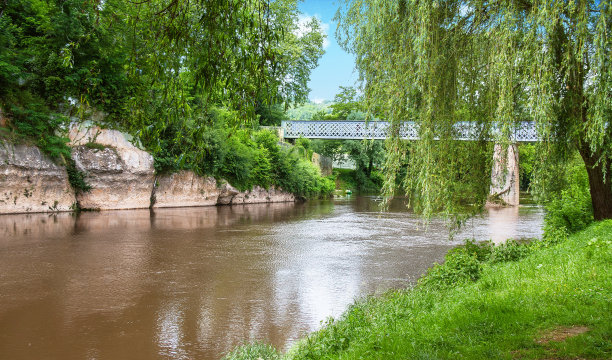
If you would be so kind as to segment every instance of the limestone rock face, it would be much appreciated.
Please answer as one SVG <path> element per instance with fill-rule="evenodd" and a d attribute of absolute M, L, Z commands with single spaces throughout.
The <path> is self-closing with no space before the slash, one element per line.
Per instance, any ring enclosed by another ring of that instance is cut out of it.
<path fill-rule="evenodd" d="M 16 213 L 70 211 L 76 203 L 75 195 L 69 183 L 67 173 L 65 168 L 56 164 L 40 151 L 37 147 L 24 145 L 14 145 L 0 141 L 0 214 Z"/>
<path fill-rule="evenodd" d="M 86 181 L 92 188 L 89 192 L 78 194 L 77 199 L 81 208 L 105 210 L 110 209 L 123 209 L 146 208 L 150 207 L 154 180 L 154 168 L 152 155 L 132 145 L 121 132 L 114 130 L 100 129 L 95 127 L 86 130 L 72 129 L 70 133 L 71 144 L 73 145 L 72 156 L 78 169 L 86 174 Z M 95 143 L 103 146 L 103 149 L 82 145 L 88 143 Z"/>
<path fill-rule="evenodd" d="M 289 202 L 295 202 L 295 197 L 293 194 L 282 191 L 273 187 L 267 190 L 259 186 L 255 186 L 251 191 L 241 192 L 234 196 L 230 204 L 245 204 L 266 203 Z"/>
<path fill-rule="evenodd" d="M 217 204 L 222 205 L 227 205 L 231 204 L 233 199 L 236 195 L 240 193 L 238 190 L 229 184 L 227 183 L 223 183 L 220 188 L 220 192 L 217 200 Z"/>
<path fill-rule="evenodd" d="M 215 178 L 211 177 L 200 177 L 190 171 L 180 171 L 180 172 L 168 175 L 161 175 L 156 178 L 156 186 L 154 192 L 154 208 L 179 207 L 202 206 L 207 206 L 216 205 L 221 191 L 217 186 Z"/>
<path fill-rule="evenodd" d="M 96 126 L 87 127 L 82 125 L 75 125 L 70 128 L 69 135 L 70 140 L 69 145 L 74 146 L 84 145 L 88 143 L 94 143 L 102 145 L 109 146 L 119 149 L 138 149 L 130 142 L 131 136 L 130 135 L 116 130 L 102 129 L 100 127 Z"/>
<path fill-rule="evenodd" d="M 500 205 L 519 206 L 519 156 L 518 149 L 516 144 L 511 144 L 506 148 L 500 144 L 495 144 L 494 148 L 493 163 L 489 201 L 486 204 L 490 206 L 498 206 Z"/>

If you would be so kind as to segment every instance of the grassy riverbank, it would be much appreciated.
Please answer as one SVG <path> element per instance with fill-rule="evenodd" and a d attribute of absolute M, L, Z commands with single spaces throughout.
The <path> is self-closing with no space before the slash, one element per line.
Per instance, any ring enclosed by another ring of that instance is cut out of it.
<path fill-rule="evenodd" d="M 228 355 L 229 359 L 457 359 L 612 359 L 612 221 L 603 221 L 566 238 L 563 234 L 527 245 L 512 243 L 499 247 L 469 245 L 450 252 L 444 264 L 433 267 L 415 289 L 390 292 L 381 297 L 373 297 L 359 301 L 350 307 L 340 319 L 330 321 L 320 330 L 303 339 L 285 354 L 279 354 L 270 347 L 262 345 L 248 345 Z"/>

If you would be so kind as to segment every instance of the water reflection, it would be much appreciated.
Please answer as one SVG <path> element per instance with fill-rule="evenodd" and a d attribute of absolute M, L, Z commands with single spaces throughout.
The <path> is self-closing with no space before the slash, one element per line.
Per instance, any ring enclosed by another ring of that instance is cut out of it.
<path fill-rule="evenodd" d="M 239 343 L 256 340 L 270 342 L 282 348 L 298 337 L 316 328 L 327 316 L 338 316 L 354 298 L 412 284 L 433 261 L 440 261 L 446 251 L 464 238 L 530 237 L 539 235 L 542 215 L 538 208 L 524 208 L 508 213 L 497 211 L 472 220 L 455 240 L 450 241 L 444 224 L 434 222 L 427 227 L 406 212 L 401 202 L 393 204 L 389 213 L 378 213 L 378 202 L 371 198 L 358 198 L 350 201 L 343 200 L 288 204 L 264 204 L 243 206 L 145 210 L 53 215 L 34 214 L 0 216 L 0 355 L 12 359 L 46 358 L 51 359 L 215 359 Z"/>

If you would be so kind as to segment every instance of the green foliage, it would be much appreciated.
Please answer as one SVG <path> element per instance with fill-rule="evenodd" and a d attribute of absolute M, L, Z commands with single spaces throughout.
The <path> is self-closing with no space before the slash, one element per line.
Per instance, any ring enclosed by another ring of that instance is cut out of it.
<path fill-rule="evenodd" d="M 480 243 L 477 243 L 472 240 L 468 240 L 463 247 L 466 253 L 476 257 L 477 260 L 483 264 L 488 262 L 493 263 L 516 261 L 528 255 L 532 251 L 532 247 L 542 241 L 534 240 L 531 242 L 518 242 L 512 239 L 509 239 L 501 244 L 495 245 L 489 241 Z"/>
<path fill-rule="evenodd" d="M 343 181 L 356 184 L 350 189 L 363 193 L 379 193 L 383 181 L 381 172 L 377 171 L 382 167 L 385 155 L 382 141 L 376 140 L 314 140 L 312 143 L 312 149 L 316 152 L 324 156 L 330 157 L 334 161 L 343 160 L 345 156 L 355 162 L 355 171 L 351 172 L 352 180 L 346 178 L 347 174 L 343 173 Z"/>
<path fill-rule="evenodd" d="M 527 256 L 531 251 L 528 245 L 524 243 L 520 243 L 514 240 L 510 239 L 505 242 L 501 244 L 494 247 L 489 260 L 493 263 L 507 262 L 512 261 L 516 261 L 522 258 Z"/>
<path fill-rule="evenodd" d="M 287 114 L 283 106 L 280 104 L 267 105 L 262 103 L 259 103 L 256 108 L 255 111 L 258 117 L 258 124 L 262 126 L 280 126 L 282 121 L 283 120 L 287 119 Z"/>
<path fill-rule="evenodd" d="M 340 92 L 335 95 L 334 102 L 331 106 L 333 117 L 344 120 L 365 120 L 365 115 L 363 112 L 363 103 L 361 98 L 354 87 L 348 87 L 340 86 Z"/>
<path fill-rule="evenodd" d="M 467 239 L 464 246 L 466 253 L 475 256 L 479 262 L 485 262 L 489 260 L 493 251 L 495 247 L 493 243 L 489 241 L 483 242 L 476 242 L 475 240 L 471 240 Z"/>
<path fill-rule="evenodd" d="M 532 144 L 521 144 L 518 146 L 519 154 L 519 169 L 520 189 L 524 191 L 530 189 L 531 179 L 533 175 L 533 168 L 535 164 L 536 158 L 536 147 Z"/>
<path fill-rule="evenodd" d="M 299 155 L 293 150 L 282 149 L 282 155 L 276 169 L 278 176 L 278 183 L 280 187 L 299 196 L 304 198 L 326 196 L 330 194 L 334 191 L 335 187 L 334 181 L 328 178 L 321 177 L 319 169 L 313 164 Z"/>
<path fill-rule="evenodd" d="M 69 139 L 61 136 L 56 135 L 55 130 L 59 127 L 66 124 L 66 118 L 58 114 L 50 114 L 39 106 L 31 104 L 29 108 L 23 109 L 14 106 L 10 108 L 9 113 L 11 120 L 11 124 L 16 135 L 17 141 L 31 141 L 45 153 L 55 160 L 59 160 L 63 158 L 69 159 L 71 155 L 70 149 L 67 145 Z"/>
<path fill-rule="evenodd" d="M 273 175 L 272 168 L 269 151 L 264 147 L 260 147 L 256 153 L 253 166 L 252 175 L 253 183 L 261 186 L 267 188 L 273 184 Z"/>
<path fill-rule="evenodd" d="M 90 149 L 94 150 L 98 150 L 100 151 L 105 149 L 106 147 L 105 145 L 89 141 L 91 142 L 87 142 L 84 146 Z"/>
<path fill-rule="evenodd" d="M 445 262 L 442 264 L 436 264 L 428 270 L 427 274 L 419 280 L 419 285 L 427 287 L 440 288 L 457 285 L 466 282 L 476 281 L 480 278 L 482 270 L 482 265 L 478 260 L 477 256 L 468 252 L 465 248 L 458 248 L 450 251 L 445 257 Z"/>
<path fill-rule="evenodd" d="M 310 139 L 299 137 L 299 138 L 295 140 L 295 148 L 298 153 L 303 157 L 308 160 L 311 160 L 313 152 L 312 147 L 312 143 Z"/>
<path fill-rule="evenodd" d="M 364 98 L 364 106 L 370 113 L 392 122 L 391 139 L 387 141 L 386 192 L 390 196 L 396 187 L 404 159 L 397 153 L 401 145 L 400 130 L 402 121 L 414 121 L 419 127 L 420 139 L 412 144 L 403 183 L 414 209 L 427 216 L 437 213 L 447 214 L 465 210 L 464 204 L 482 205 L 487 195 L 490 170 L 487 140 L 493 139 L 507 145 L 518 121 L 535 120 L 543 144 L 537 150 L 535 167 L 547 170 L 535 172 L 536 178 L 547 172 L 548 163 L 573 156 L 574 151 L 579 151 L 590 172 L 590 188 L 600 190 L 594 200 L 595 219 L 611 218 L 612 188 L 612 130 L 610 126 L 612 70 L 610 59 L 610 34 L 612 30 L 612 4 L 608 1 L 515 1 L 499 3 L 472 1 L 421 2 L 415 1 L 348 0 L 341 3 L 336 19 L 339 24 L 336 34 L 341 45 L 355 55 Z M 472 121 L 480 130 L 473 145 L 465 146 L 454 140 L 453 126 L 463 121 Z M 537 180 L 535 186 L 548 184 Z M 494 128 L 502 131 L 496 135 Z"/>
<path fill-rule="evenodd" d="M 545 237 L 547 237 L 549 232 L 559 231 L 559 229 L 565 229 L 569 234 L 586 228 L 593 220 L 593 210 L 591 197 L 589 189 L 589 179 L 583 163 L 577 159 L 565 167 L 564 175 L 557 180 L 563 187 L 551 195 L 551 200 L 546 204 L 545 231 Z"/>
<path fill-rule="evenodd" d="M 310 102 L 297 106 L 288 109 L 287 114 L 288 118 L 292 120 L 315 120 L 322 119 L 327 114 L 331 113 L 331 110 L 329 102 L 325 102 L 317 103 Z"/>
<path fill-rule="evenodd" d="M 224 357 L 223 360 L 280 360 L 281 356 L 275 348 L 270 345 L 258 343 L 254 343 L 241 346 L 235 349 Z"/>
<path fill-rule="evenodd" d="M 77 169 L 73 159 L 69 158 L 66 162 L 66 168 L 69 182 L 72 187 L 77 194 L 91 191 L 91 186 L 87 183 L 85 178 L 85 174 Z"/>
<path fill-rule="evenodd" d="M 336 190 L 340 190 L 344 194 L 346 190 L 356 191 L 357 187 L 357 184 L 355 180 L 354 174 L 354 170 L 350 169 L 346 169 L 334 168 L 332 172 L 333 177 L 336 184 Z"/>
<path fill-rule="evenodd" d="M 70 150 L 66 145 L 67 139 L 58 135 L 68 126 L 67 116 L 85 117 L 87 113 L 102 109 L 106 113 L 105 125 L 130 132 L 154 156 L 156 170 L 164 173 L 188 168 L 199 174 L 223 176 L 245 190 L 255 184 L 267 186 L 276 184 L 279 176 L 271 169 L 280 159 L 281 150 L 258 147 L 252 140 L 245 124 L 254 124 L 258 115 L 262 123 L 277 123 L 282 114 L 282 106 L 305 101 L 308 93 L 307 83 L 323 52 L 324 35 L 316 18 L 300 28 L 296 0 L 251 0 L 193 2 L 181 0 L 169 3 L 156 0 L 135 4 L 112 0 L 101 2 L 7 0 L 3 5 L 0 17 L 0 105 L 9 121 L 9 136 L 32 142 L 54 158 L 70 159 Z M 71 179 L 78 189 L 85 189 L 81 176 L 70 168 Z"/>

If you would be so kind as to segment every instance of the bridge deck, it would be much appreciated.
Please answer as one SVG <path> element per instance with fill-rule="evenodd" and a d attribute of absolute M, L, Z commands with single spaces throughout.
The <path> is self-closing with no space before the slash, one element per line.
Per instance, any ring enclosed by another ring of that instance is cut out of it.
<path fill-rule="evenodd" d="M 388 137 L 389 129 L 389 123 L 384 121 L 371 121 L 367 123 L 364 121 L 283 121 L 281 126 L 284 130 L 284 137 L 289 139 L 302 137 L 316 139 L 384 139 Z M 535 142 L 539 141 L 534 122 L 519 122 L 511 135 L 513 142 Z M 477 123 L 473 122 L 459 122 L 454 125 L 454 138 L 458 140 L 477 140 L 482 132 Z M 419 139 L 418 125 L 413 122 L 403 122 L 400 130 L 400 134 L 402 138 L 410 140 L 415 140 Z M 494 134 L 500 131 L 494 126 Z"/>

